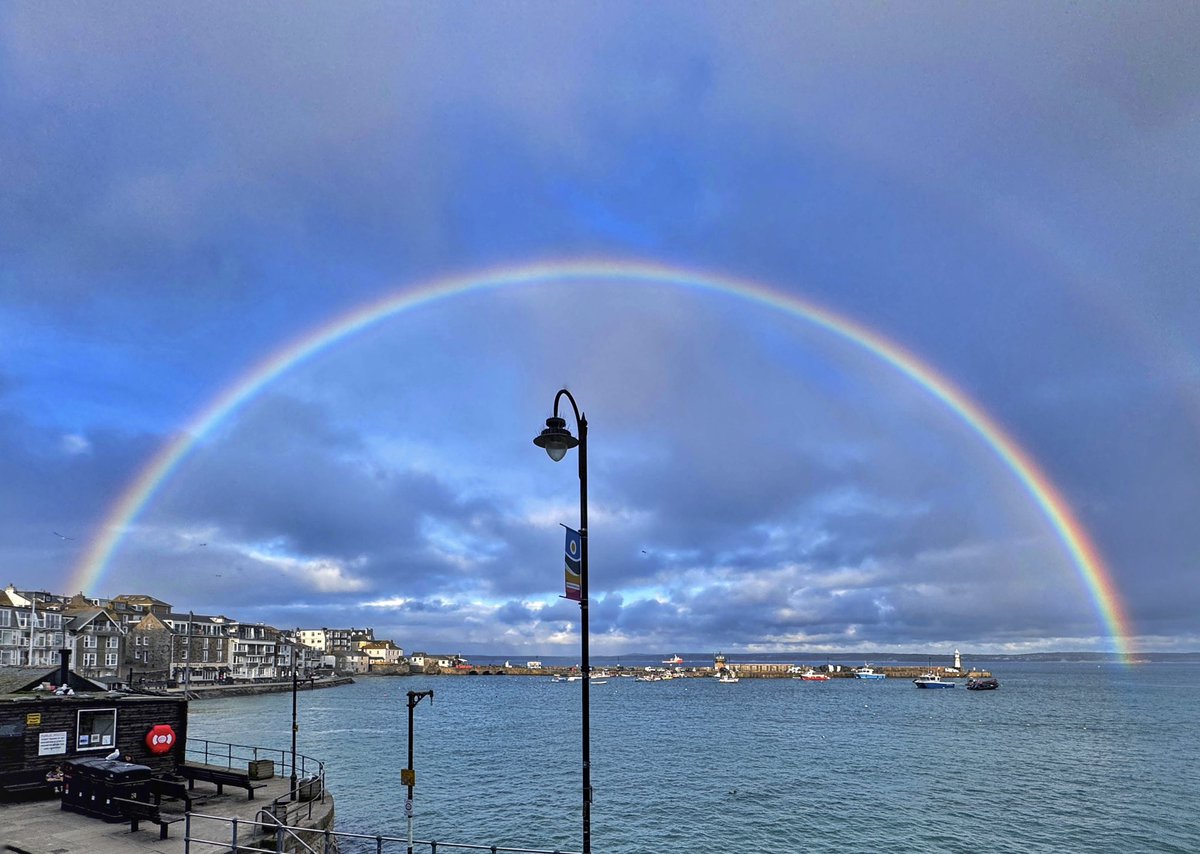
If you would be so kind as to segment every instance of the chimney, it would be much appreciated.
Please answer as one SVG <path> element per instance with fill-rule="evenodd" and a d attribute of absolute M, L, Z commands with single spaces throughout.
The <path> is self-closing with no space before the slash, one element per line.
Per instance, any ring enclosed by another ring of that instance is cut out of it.
<path fill-rule="evenodd" d="M 69 660 L 72 652 L 69 648 L 61 648 L 59 651 L 60 660 L 59 677 L 59 685 L 69 685 Z"/>

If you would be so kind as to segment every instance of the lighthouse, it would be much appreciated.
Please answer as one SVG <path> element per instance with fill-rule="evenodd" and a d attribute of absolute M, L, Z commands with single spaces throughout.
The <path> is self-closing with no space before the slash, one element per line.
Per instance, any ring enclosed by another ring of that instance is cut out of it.
<path fill-rule="evenodd" d="M 960 653 L 958 649 L 955 649 L 954 654 L 954 668 L 959 671 L 962 669 Z"/>

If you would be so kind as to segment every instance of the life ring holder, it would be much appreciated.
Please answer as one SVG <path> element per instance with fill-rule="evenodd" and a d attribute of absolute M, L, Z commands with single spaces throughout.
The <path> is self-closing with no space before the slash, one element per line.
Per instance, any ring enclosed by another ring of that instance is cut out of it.
<path fill-rule="evenodd" d="M 160 724 L 152 727 L 146 735 L 145 742 L 151 753 L 160 755 L 169 752 L 176 743 L 176 735 L 172 727 L 166 724 Z"/>

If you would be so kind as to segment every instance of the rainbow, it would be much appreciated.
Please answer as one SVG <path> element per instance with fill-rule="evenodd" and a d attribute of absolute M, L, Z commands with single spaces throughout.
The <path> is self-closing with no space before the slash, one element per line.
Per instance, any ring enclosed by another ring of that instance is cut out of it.
<path fill-rule="evenodd" d="M 170 475 L 202 437 L 279 376 L 336 343 L 402 311 L 457 295 L 549 281 L 603 281 L 669 285 L 727 294 L 799 317 L 872 353 L 926 390 L 982 439 L 1016 477 L 1054 529 L 1070 557 L 1110 637 L 1115 652 L 1128 661 L 1127 639 L 1132 635 L 1118 592 L 1099 552 L 1057 488 L 1033 460 L 984 409 L 946 378 L 903 347 L 861 324 L 809 302 L 750 281 L 651 263 L 600 260 L 543 262 L 443 278 L 395 292 L 355 308 L 298 337 L 250 368 L 197 413 L 184 429 L 164 444 L 127 486 L 99 524 L 99 533 L 75 566 L 67 590 L 88 590 L 99 584 L 123 536 Z"/>

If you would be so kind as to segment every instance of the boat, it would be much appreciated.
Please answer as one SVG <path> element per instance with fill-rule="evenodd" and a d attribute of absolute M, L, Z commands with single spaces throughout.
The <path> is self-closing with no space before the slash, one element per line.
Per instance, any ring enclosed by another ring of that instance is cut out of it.
<path fill-rule="evenodd" d="M 878 672 L 868 665 L 865 665 L 853 670 L 854 677 L 857 679 L 883 679 L 887 678 L 885 673 Z"/>
<path fill-rule="evenodd" d="M 828 674 L 818 672 L 811 668 L 800 674 L 792 676 L 793 679 L 799 679 L 805 681 L 829 681 L 830 677 Z"/>
<path fill-rule="evenodd" d="M 971 678 L 968 682 L 966 686 L 968 690 L 991 690 L 998 689 L 999 685 L 998 680 L 994 678 Z"/>
<path fill-rule="evenodd" d="M 916 687 L 921 688 L 953 688 L 957 686 L 954 682 L 942 679 L 939 675 L 931 672 L 922 675 L 912 680 Z"/>
<path fill-rule="evenodd" d="M 684 660 L 676 654 L 669 658 L 662 661 L 663 664 L 682 664 Z"/>
<path fill-rule="evenodd" d="M 729 670 L 721 673 L 718 679 L 718 682 L 724 684 L 730 684 L 739 682 L 740 679 L 733 670 Z"/>

